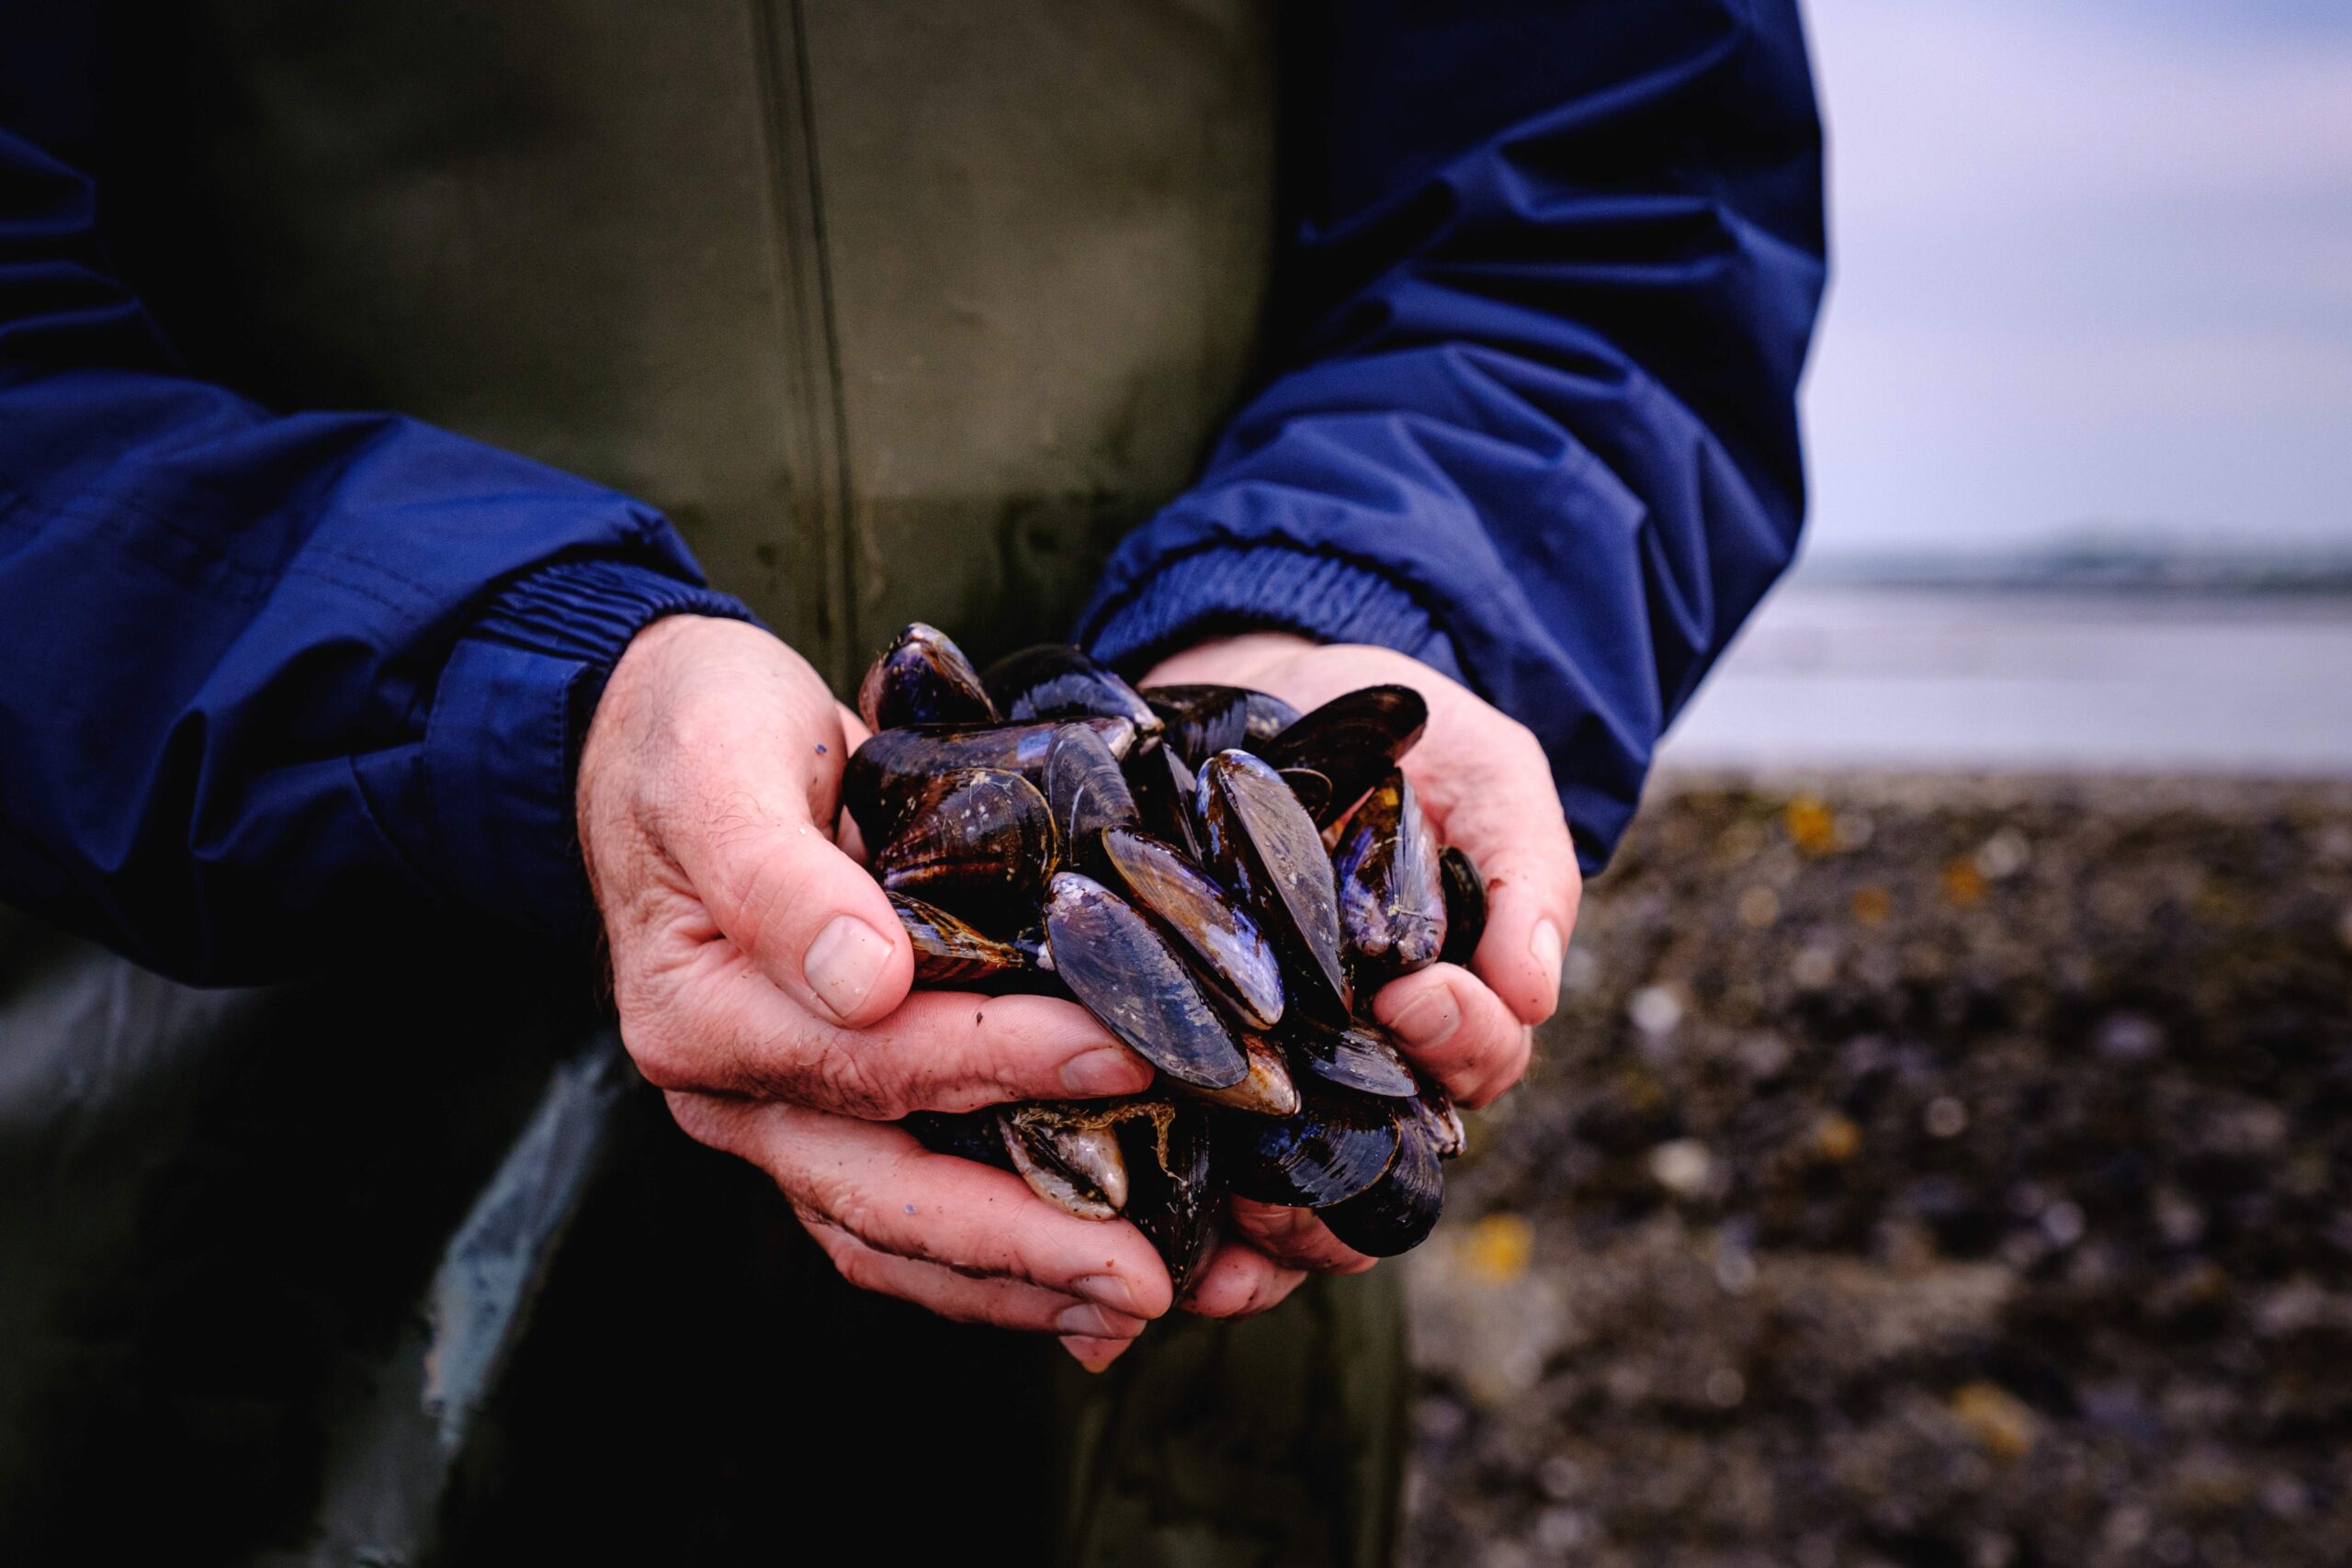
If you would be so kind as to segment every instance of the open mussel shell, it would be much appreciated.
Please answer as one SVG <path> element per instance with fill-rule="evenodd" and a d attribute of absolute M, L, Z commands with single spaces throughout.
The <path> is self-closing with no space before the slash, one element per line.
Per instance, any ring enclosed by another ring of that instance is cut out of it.
<path fill-rule="evenodd" d="M 985 725 L 997 723 L 998 713 L 973 666 L 951 638 L 929 625 L 914 621 L 902 629 L 896 641 L 871 664 L 859 688 L 857 708 L 868 728 L 876 731 L 913 725 Z"/>
<path fill-rule="evenodd" d="M 1407 752 L 1425 729 L 1429 712 L 1424 698 L 1411 687 L 1393 684 L 1364 688 L 1340 695 L 1305 715 L 1276 736 L 1253 749 L 1275 769 L 1305 768 L 1322 773 L 1332 784 L 1331 798 L 1317 816 L 1318 826 L 1328 825 L 1346 814 Z"/>
<path fill-rule="evenodd" d="M 1332 865 L 1314 823 L 1279 775 L 1261 759 L 1238 750 L 1214 755 L 1201 771 L 1194 817 L 1208 869 L 1254 914 L 1283 960 L 1291 998 L 1332 1018 L 1344 1018 L 1351 1008 L 1352 991 L 1341 956 L 1339 912 Z"/>
<path fill-rule="evenodd" d="M 963 1113 L 923 1111 L 910 1113 L 901 1123 L 929 1152 L 965 1158 L 1010 1171 L 1015 1168 L 1007 1146 L 1000 1108 L 993 1106 Z"/>
<path fill-rule="evenodd" d="M 1080 1218 L 1105 1220 L 1117 1216 L 1129 1199 L 1130 1178 L 1114 1124 L 1086 1106 L 1033 1101 L 1003 1111 L 1003 1141 L 1012 1166 L 1038 1196 Z"/>
<path fill-rule="evenodd" d="M 1441 852 L 1439 865 L 1446 915 L 1445 937 L 1440 956 L 1443 962 L 1467 966 L 1475 953 L 1486 928 L 1487 907 L 1485 877 L 1468 853 L 1456 846 L 1448 846 Z"/>
<path fill-rule="evenodd" d="M 1101 884 L 1078 873 L 1062 872 L 1052 877 L 1045 918 L 1056 970 L 1071 993 L 1117 1036 L 1162 1072 L 1182 1083 L 1219 1089 L 1241 1082 L 1250 1073 L 1248 1058 L 1208 992 L 1155 923 Z"/>
<path fill-rule="evenodd" d="M 1161 1101 L 1146 1113 L 1127 1116 L 1117 1126 L 1129 1182 L 1123 1214 L 1150 1241 L 1167 1267 L 1175 1290 L 1182 1293 L 1203 1261 L 1214 1238 L 1222 1192 L 1214 1181 L 1211 1141 L 1205 1114 L 1197 1108 Z"/>
<path fill-rule="evenodd" d="M 1359 1252 L 1374 1257 L 1393 1257 L 1413 1248 L 1426 1238 L 1439 1219 L 1442 1208 L 1443 1182 L 1438 1156 L 1417 1123 L 1408 1122 L 1402 1126 L 1395 1156 L 1378 1179 L 1356 1196 L 1318 1210 L 1317 1216 L 1339 1240 Z"/>
<path fill-rule="evenodd" d="M 1317 1208 L 1347 1200 L 1373 1186 L 1388 1166 L 1398 1144 L 1400 1121 L 1392 1103 L 1317 1088 L 1305 1089 L 1300 1111 L 1285 1118 L 1222 1113 L 1213 1122 L 1218 1175 L 1235 1194 L 1258 1201 L 1286 1206 Z"/>
<path fill-rule="evenodd" d="M 1020 921 L 1035 909 L 1058 863 L 1058 835 L 1046 802 L 1033 784 L 1017 773 L 988 769 L 958 769 L 931 780 L 922 803 L 894 836 L 873 852 L 872 870 L 887 890 L 938 906 L 985 926 Z"/>
<path fill-rule="evenodd" d="M 1333 857 L 1344 946 L 1359 990 L 1370 991 L 1436 962 L 1444 944 L 1448 910 L 1440 874 L 1438 846 L 1409 784 L 1399 772 L 1391 771 L 1367 794 L 1341 828 Z"/>
<path fill-rule="evenodd" d="M 922 727 L 888 730 L 873 735 L 852 754 L 843 773 L 842 802 L 856 822 L 870 850 L 889 840 L 924 798 L 937 775 L 956 770 L 978 768 L 1017 773 L 1042 789 L 1051 744 L 1069 723 L 1093 729 L 1114 758 L 1125 758 L 1136 740 L 1133 726 L 1125 719 L 1096 717 L 1067 721 L 1042 721 L 965 728 Z"/>
<path fill-rule="evenodd" d="M 1135 726 L 1137 738 L 1148 742 L 1159 737 L 1163 727 L 1160 717 L 1126 681 L 1072 645 L 1046 643 L 1017 651 L 991 665 L 983 678 L 987 691 L 1007 720 L 1100 716 L 1124 718 Z"/>
<path fill-rule="evenodd" d="M 1404 1099 L 1415 1096 L 1420 1088 L 1413 1071 L 1382 1028 L 1355 1020 L 1338 1025 L 1302 1015 L 1284 1031 L 1295 1064 L 1303 1073 L 1343 1089 L 1380 1098 Z"/>
<path fill-rule="evenodd" d="M 1283 1050 L 1267 1037 L 1244 1032 L 1239 1039 L 1249 1061 L 1249 1074 L 1238 1084 L 1216 1089 L 1195 1089 L 1189 1091 L 1203 1101 L 1251 1114 L 1284 1118 L 1297 1112 L 1303 1101 Z"/>
<path fill-rule="evenodd" d="M 1273 948 L 1255 922 L 1217 882 L 1167 842 L 1128 829 L 1114 828 L 1102 833 L 1096 850 L 1106 879 L 1135 907 L 1149 916 L 1180 942 L 1200 975 L 1212 983 L 1242 1021 L 1252 1029 L 1268 1030 L 1280 1021 L 1285 1005 L 1281 965 Z"/>
<path fill-rule="evenodd" d="M 1045 792 L 1057 826 L 1073 858 L 1078 856 L 1077 845 L 1091 845 L 1094 836 L 1109 829 L 1133 827 L 1139 819 L 1137 806 L 1118 760 L 1096 733 L 1083 725 L 1065 725 L 1049 747 L 1045 766 Z"/>

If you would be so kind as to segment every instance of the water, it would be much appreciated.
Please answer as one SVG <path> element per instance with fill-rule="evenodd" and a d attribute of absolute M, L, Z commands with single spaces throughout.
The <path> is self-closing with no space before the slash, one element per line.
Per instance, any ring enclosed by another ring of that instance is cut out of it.
<path fill-rule="evenodd" d="M 1798 581 L 1769 600 L 1668 738 L 1661 764 L 1687 767 L 1849 766 L 2009 771 L 2188 773 L 2260 777 L 2352 776 L 2352 594 L 2087 592 L 2062 590 L 1823 586 Z"/>

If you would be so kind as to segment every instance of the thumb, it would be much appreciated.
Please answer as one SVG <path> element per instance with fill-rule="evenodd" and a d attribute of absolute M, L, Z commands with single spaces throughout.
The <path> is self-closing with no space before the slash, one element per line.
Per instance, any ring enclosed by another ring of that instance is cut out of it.
<path fill-rule="evenodd" d="M 881 886 L 833 840 L 830 823 L 846 744 L 838 708 L 829 699 L 807 705 L 797 722 L 714 756 L 703 788 L 685 793 L 701 802 L 702 831 L 682 835 L 679 862 L 718 928 L 769 981 L 818 1018 L 860 1028 L 888 1015 L 905 999 L 913 979 L 912 948 Z"/>
<path fill-rule="evenodd" d="M 804 820 L 754 839 L 738 840 L 726 852 L 747 863 L 735 874 L 741 891 L 727 913 L 713 909 L 721 930 L 772 983 L 820 1017 L 859 1028 L 887 1016 L 902 1003 L 911 987 L 914 960 L 910 943 L 879 885 L 818 826 Z"/>

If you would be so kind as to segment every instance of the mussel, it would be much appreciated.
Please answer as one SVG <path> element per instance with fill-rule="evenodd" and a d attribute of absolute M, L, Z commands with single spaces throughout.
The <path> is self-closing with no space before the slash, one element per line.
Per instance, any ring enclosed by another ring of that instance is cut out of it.
<path fill-rule="evenodd" d="M 1293 978 L 1292 997 L 1333 1017 L 1346 1017 L 1352 1004 L 1352 992 L 1341 956 L 1337 895 L 1332 866 L 1313 822 L 1276 772 L 1248 751 L 1229 750 L 1212 757 L 1201 772 L 1195 808 L 1196 827 L 1210 869 L 1268 930 Z"/>
<path fill-rule="evenodd" d="M 1469 854 L 1456 846 L 1446 846 L 1439 860 L 1446 918 L 1446 933 L 1441 953 L 1442 962 L 1467 966 L 1477 949 L 1487 923 L 1487 886 L 1482 873 Z"/>
<path fill-rule="evenodd" d="M 1022 649 L 992 664 L 982 679 L 989 694 L 1008 720 L 1101 716 L 1121 718 L 1134 724 L 1137 738 L 1149 744 L 1162 733 L 1162 720 L 1140 694 L 1122 678 L 1072 645 L 1046 644 Z"/>
<path fill-rule="evenodd" d="M 1332 785 L 1329 799 L 1316 816 L 1319 827 L 1342 818 L 1408 751 L 1425 729 L 1429 714 L 1424 698 L 1410 687 L 1393 684 L 1365 688 L 1340 695 L 1309 712 L 1257 749 L 1261 756 L 1275 769 L 1308 768 L 1327 777 Z"/>
<path fill-rule="evenodd" d="M 1228 1024 L 1189 968 L 1152 922 L 1102 885 L 1080 874 L 1065 872 L 1054 875 L 1046 908 L 1046 928 L 1057 971 L 1076 998 L 1157 1069 L 1182 1083 L 1218 1089 L 1240 1083 L 1249 1074 L 1249 1062 Z"/>
<path fill-rule="evenodd" d="M 917 1112 L 904 1123 L 928 1149 L 1016 1171 L 1037 1195 L 1074 1215 L 1131 1222 L 1151 1241 L 1181 1291 L 1203 1264 L 1227 1194 L 1316 1210 L 1346 1245 L 1382 1256 L 1417 1244 L 1442 1207 L 1441 1162 L 1462 1149 L 1463 1123 L 1441 1088 L 1419 1076 L 1382 1027 L 1355 1013 L 1386 982 L 1442 957 L 1466 961 L 1485 923 L 1484 883 L 1465 854 L 1439 846 L 1396 763 L 1427 722 L 1419 695 L 1400 685 L 1350 693 L 1304 715 L 1270 694 L 1230 686 L 1156 687 L 1141 694 L 1074 647 L 1030 648 L 978 674 L 945 636 L 919 622 L 907 626 L 865 676 L 859 706 L 876 732 L 848 761 L 841 793 L 915 953 L 917 985 L 987 991 L 1038 990 L 1074 998 L 1159 1073 L 1149 1093 L 1104 1100 L 1030 1102 L 968 1112 Z"/>
<path fill-rule="evenodd" d="M 919 987 L 994 992 L 1046 988 L 1051 970 L 1050 953 L 1043 946 L 1042 936 L 1000 940 L 940 908 L 898 892 L 888 897 L 912 945 L 915 959 L 914 982 Z"/>
<path fill-rule="evenodd" d="M 1045 797 L 1019 773 L 982 768 L 954 769 L 927 781 L 920 801 L 894 835 L 874 849 L 871 867 L 887 890 L 933 904 L 970 919 L 1017 918 L 1035 909 L 1059 861 L 1059 837 Z"/>
<path fill-rule="evenodd" d="M 1245 688 L 1213 684 L 1185 684 L 1146 688 L 1140 694 L 1166 723 L 1165 744 L 1176 750 L 1188 766 L 1196 769 L 1216 751 L 1238 748 L 1254 750 L 1299 718 L 1297 710 L 1272 694 Z"/>
<path fill-rule="evenodd" d="M 1346 953 L 1359 988 L 1368 991 L 1439 961 L 1449 917 L 1437 846 L 1411 787 L 1399 772 L 1392 771 L 1368 793 L 1342 826 L 1333 855 Z"/>
<path fill-rule="evenodd" d="M 1377 1179 L 1354 1196 L 1318 1210 L 1318 1216 L 1337 1238 L 1356 1251 L 1375 1257 L 1396 1256 L 1419 1244 L 1437 1223 L 1442 1205 L 1442 1178 L 1437 1154 L 1416 1121 L 1401 1122 L 1395 1154 Z"/>
<path fill-rule="evenodd" d="M 858 692 L 858 709 L 866 725 L 876 732 L 914 725 L 987 725 L 998 722 L 997 712 L 978 674 L 958 647 L 935 628 L 918 621 L 904 627 L 896 641 L 869 668 Z"/>
<path fill-rule="evenodd" d="M 963 728 L 920 727 L 877 732 L 854 751 L 843 772 L 841 796 L 870 850 L 889 840 L 914 809 L 918 808 L 936 775 L 957 770 L 978 768 L 1016 773 L 1042 789 L 1051 743 L 1070 722 L 1093 729 L 1114 757 L 1124 757 L 1135 742 L 1135 728 L 1124 719 L 1096 717 L 1069 721 L 1046 721 Z"/>
<path fill-rule="evenodd" d="M 1121 828 L 1102 832 L 1097 851 L 1107 873 L 1135 907 L 1146 912 L 1183 945 L 1199 974 L 1216 986 L 1239 1020 L 1253 1030 L 1271 1030 L 1283 1016 L 1284 996 L 1280 965 L 1272 948 L 1250 915 L 1233 902 L 1212 878 L 1173 847 L 1148 835 Z"/>

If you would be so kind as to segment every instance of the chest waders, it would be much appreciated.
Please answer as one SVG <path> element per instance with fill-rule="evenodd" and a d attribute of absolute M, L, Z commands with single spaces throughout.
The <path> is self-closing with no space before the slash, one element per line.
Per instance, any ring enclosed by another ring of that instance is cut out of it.
<path fill-rule="evenodd" d="M 1406 1385 L 1395 1270 L 1306 1288 L 1277 1313 L 1234 1325 L 1170 1320 L 1102 1378 L 1085 1377 L 1050 1342 L 953 1325 L 840 1286 L 762 1177 L 685 1142 L 586 1012 L 594 977 L 473 953 L 434 953 L 266 992 L 177 987 L 0 911 L 0 1559 L 96 1561 L 143 1551 L 184 1562 L 780 1562 L 808 1548 L 813 1521 L 868 1534 L 883 1558 L 1029 1542 L 1038 1562 L 1375 1564 L 1389 1555 Z M 904 619 L 944 625 L 978 657 L 1064 631 L 1115 539 L 1181 488 L 1250 373 L 1273 246 L 1276 89 L 1272 6 L 1250 0 L 505 0 L 497 4 L 197 0 L 125 9 L 101 197 L 114 256 L 196 372 L 283 408 L 393 408 L 643 496 L 678 523 L 707 570 L 842 688 Z"/>

